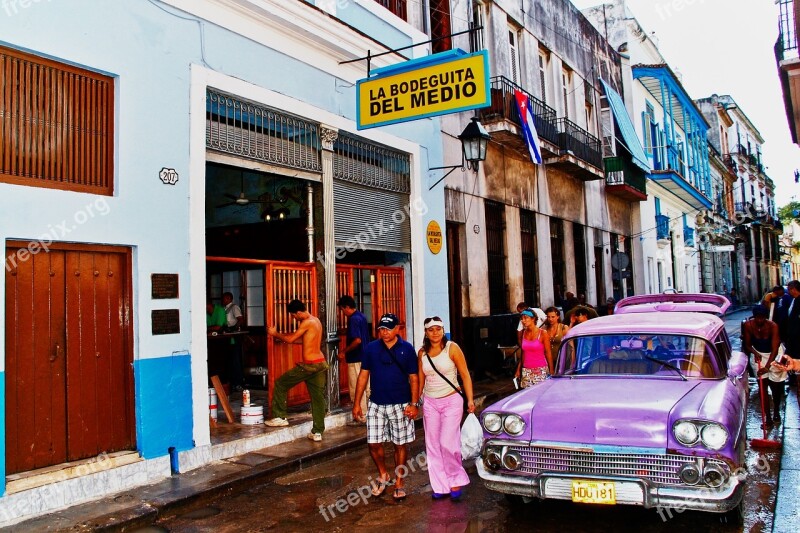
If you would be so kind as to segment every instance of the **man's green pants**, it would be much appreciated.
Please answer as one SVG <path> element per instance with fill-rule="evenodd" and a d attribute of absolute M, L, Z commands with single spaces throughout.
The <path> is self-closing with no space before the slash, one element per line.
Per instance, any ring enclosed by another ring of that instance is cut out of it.
<path fill-rule="evenodd" d="M 324 419 L 326 411 L 325 393 L 327 370 L 329 366 L 327 361 L 313 364 L 298 363 L 294 368 L 287 371 L 275 381 L 271 408 L 273 417 L 287 418 L 287 398 L 289 389 L 305 381 L 310 395 L 312 416 L 313 421 L 312 432 L 322 434 L 324 430 Z"/>

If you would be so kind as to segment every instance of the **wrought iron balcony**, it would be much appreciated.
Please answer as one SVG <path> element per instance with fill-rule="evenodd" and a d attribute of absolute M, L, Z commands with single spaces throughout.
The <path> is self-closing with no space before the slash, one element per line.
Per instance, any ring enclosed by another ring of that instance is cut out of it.
<path fill-rule="evenodd" d="M 735 202 L 735 208 L 736 216 L 740 223 L 752 222 L 755 218 L 755 210 L 753 204 L 750 202 Z"/>
<path fill-rule="evenodd" d="M 669 217 L 665 215 L 658 214 L 654 216 L 656 220 L 657 240 L 665 240 L 670 238 L 669 223 Z"/>
<path fill-rule="evenodd" d="M 619 155 L 615 157 L 604 158 L 604 164 L 606 179 L 606 190 L 609 194 L 613 194 L 630 201 L 643 201 L 647 199 L 646 188 L 646 173 L 630 161 L 630 156 Z"/>
<path fill-rule="evenodd" d="M 732 154 L 728 153 L 723 156 L 723 161 L 727 168 L 734 174 L 738 173 L 738 166 Z"/>
<path fill-rule="evenodd" d="M 683 229 L 684 239 L 684 245 L 688 247 L 695 247 L 695 230 L 685 225 Z"/>
<path fill-rule="evenodd" d="M 597 168 L 602 168 L 602 153 L 599 139 L 573 122 L 566 118 L 560 118 L 557 122 L 559 134 L 559 147 L 564 151 L 572 153 L 579 159 Z"/>
<path fill-rule="evenodd" d="M 521 122 L 515 99 L 515 90 L 519 90 L 530 98 L 533 119 L 541 145 L 543 157 L 557 156 L 559 152 L 558 143 L 559 138 L 556 123 L 556 111 L 508 79 L 502 76 L 491 77 L 491 105 L 480 110 L 480 119 L 495 141 L 508 146 L 519 151 L 527 156 L 527 148 L 521 133 Z"/>
<path fill-rule="evenodd" d="M 798 57 L 798 47 L 797 22 L 795 19 L 796 10 L 794 4 L 794 0 L 778 0 L 780 9 L 779 28 L 779 37 L 775 47 L 776 55 L 781 61 Z"/>

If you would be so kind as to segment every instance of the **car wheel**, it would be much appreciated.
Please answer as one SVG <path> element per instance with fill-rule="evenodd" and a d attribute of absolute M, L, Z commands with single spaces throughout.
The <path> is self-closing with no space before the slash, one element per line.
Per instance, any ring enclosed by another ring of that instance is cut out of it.
<path fill-rule="evenodd" d="M 724 524 L 740 526 L 744 523 L 744 498 L 743 498 L 736 507 L 720 515 L 720 522 Z"/>

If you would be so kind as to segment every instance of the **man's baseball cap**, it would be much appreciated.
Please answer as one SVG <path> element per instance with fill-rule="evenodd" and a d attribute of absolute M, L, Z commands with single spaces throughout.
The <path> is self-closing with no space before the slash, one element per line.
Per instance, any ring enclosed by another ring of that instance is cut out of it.
<path fill-rule="evenodd" d="M 385 313 L 380 319 L 377 326 L 377 329 L 385 328 L 388 329 L 393 329 L 399 325 L 399 321 L 396 315 L 389 313 Z"/>

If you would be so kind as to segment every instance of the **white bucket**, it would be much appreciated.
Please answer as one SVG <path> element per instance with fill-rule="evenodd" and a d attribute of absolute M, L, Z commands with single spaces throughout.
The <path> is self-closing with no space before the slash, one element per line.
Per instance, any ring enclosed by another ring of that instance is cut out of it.
<path fill-rule="evenodd" d="M 216 392 L 214 388 L 209 388 L 209 411 L 211 419 L 217 420 L 218 415 L 217 404 L 217 396 Z"/>
<path fill-rule="evenodd" d="M 242 425 L 255 425 L 264 423 L 263 412 L 263 406 L 252 404 L 249 406 L 242 406 L 240 416 Z"/>

